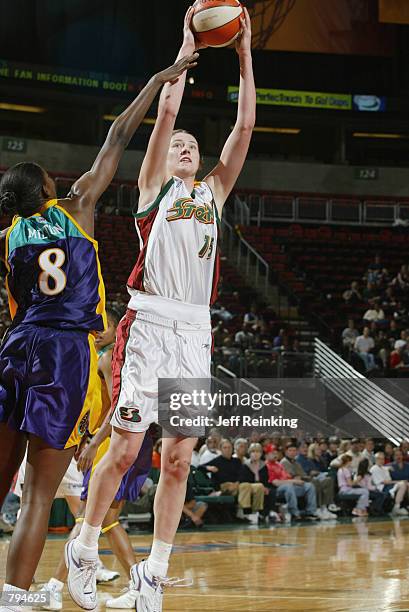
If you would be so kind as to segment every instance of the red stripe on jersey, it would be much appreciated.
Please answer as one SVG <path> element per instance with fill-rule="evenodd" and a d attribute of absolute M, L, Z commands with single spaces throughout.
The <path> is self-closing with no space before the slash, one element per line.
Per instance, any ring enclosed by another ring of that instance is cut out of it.
<path fill-rule="evenodd" d="M 136 315 L 136 311 L 128 309 L 125 315 L 120 322 L 117 328 L 116 336 L 116 340 L 112 356 L 112 388 L 111 415 L 116 407 L 120 395 L 122 379 L 121 375 L 126 355 L 126 348 L 130 333 L 131 326 L 135 320 Z"/>
<path fill-rule="evenodd" d="M 153 226 L 153 224 L 158 213 L 159 207 L 157 206 L 149 213 L 144 217 L 135 219 L 142 241 L 142 246 L 136 263 L 128 279 L 127 285 L 131 288 L 140 291 L 144 291 L 143 280 L 144 282 L 144 272 L 146 252 L 147 249 L 149 236 Z"/>
<path fill-rule="evenodd" d="M 218 294 L 218 287 L 220 276 L 220 256 L 219 247 L 217 247 L 213 274 L 212 289 L 210 301 L 210 305 L 214 304 L 217 298 Z"/>

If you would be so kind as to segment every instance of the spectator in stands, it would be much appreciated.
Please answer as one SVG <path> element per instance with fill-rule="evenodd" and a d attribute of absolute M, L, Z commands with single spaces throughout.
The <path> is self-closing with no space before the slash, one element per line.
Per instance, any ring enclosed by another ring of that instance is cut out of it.
<path fill-rule="evenodd" d="M 362 360 L 365 366 L 367 372 L 371 371 L 376 367 L 375 362 L 374 355 L 370 352 L 375 348 L 375 343 L 373 339 L 369 334 L 369 329 L 366 325 L 363 330 L 363 334 L 356 339 L 354 348 Z"/>
<path fill-rule="evenodd" d="M 388 310 L 397 306 L 397 303 L 395 295 L 394 288 L 390 286 L 386 288 L 381 300 L 381 304 L 383 308 L 388 309 Z"/>
<path fill-rule="evenodd" d="M 400 301 L 397 302 L 396 308 L 393 314 L 393 317 L 396 322 L 401 326 L 406 325 L 408 324 L 409 320 L 407 309 L 405 305 Z"/>
<path fill-rule="evenodd" d="M 362 296 L 364 301 L 368 302 L 372 300 L 380 299 L 380 290 L 378 289 L 374 283 L 368 281 L 364 290 L 363 291 Z"/>
<path fill-rule="evenodd" d="M 220 320 L 216 325 L 216 326 L 212 328 L 212 334 L 214 341 L 214 345 L 218 347 L 223 345 L 224 340 L 228 337 L 229 334 L 227 329 L 224 327 L 224 323 Z"/>
<path fill-rule="evenodd" d="M 217 318 L 221 320 L 223 322 L 227 322 L 231 321 L 234 317 L 234 315 L 230 312 L 222 305 L 218 302 L 211 307 L 210 312 L 212 318 Z"/>
<path fill-rule="evenodd" d="M 328 468 L 332 461 L 338 457 L 338 451 L 340 442 L 338 438 L 335 436 L 333 436 L 329 438 L 328 443 L 328 449 L 325 454 L 325 458 L 327 462 L 327 467 L 328 465 Z"/>
<path fill-rule="evenodd" d="M 374 302 L 373 307 L 368 309 L 364 314 L 363 319 L 365 324 L 368 324 L 372 322 L 381 323 L 385 323 L 385 315 L 378 302 Z"/>
<path fill-rule="evenodd" d="M 362 458 L 362 454 L 360 450 L 360 439 L 356 438 L 351 440 L 351 446 L 347 453 L 351 458 L 351 462 L 350 466 L 349 466 L 353 474 L 356 474 L 359 463 Z"/>
<path fill-rule="evenodd" d="M 394 449 L 394 461 L 390 465 L 390 471 L 391 477 L 393 481 L 399 481 L 403 480 L 405 481 L 409 481 L 409 463 L 404 461 L 404 455 L 401 448 L 399 447 Z"/>
<path fill-rule="evenodd" d="M 385 493 L 378 491 L 373 483 L 369 468 L 369 462 L 367 458 L 364 458 L 359 462 L 356 476 L 354 481 L 359 487 L 367 489 L 369 493 L 369 498 L 371 501 L 371 513 L 379 515 L 383 514 L 383 507 L 386 497 Z"/>
<path fill-rule="evenodd" d="M 195 498 L 193 486 L 190 479 L 188 477 L 185 501 L 182 512 L 182 525 L 183 528 L 200 527 L 203 525 L 203 518 L 207 510 L 208 506 L 204 501 L 196 500 Z M 187 519 L 184 523 L 183 518 Z"/>
<path fill-rule="evenodd" d="M 241 483 L 240 480 L 242 472 L 242 464 L 240 459 L 233 457 L 233 446 L 230 440 L 224 438 L 221 443 L 221 455 L 213 459 L 205 465 L 199 466 L 201 470 L 212 473 L 212 480 L 215 488 L 230 495 L 237 496 L 238 500 L 238 510 L 237 514 L 238 518 L 244 518 L 244 510 L 248 510 L 252 498 L 255 497 L 254 506 L 260 506 L 260 511 L 264 505 L 264 489 L 262 495 L 262 503 L 261 498 L 260 491 L 253 495 L 253 489 L 249 483 Z"/>
<path fill-rule="evenodd" d="M 206 441 L 206 445 L 203 445 L 199 452 L 199 465 L 204 465 L 208 463 L 214 459 L 222 453 L 219 449 L 219 442 L 216 436 L 212 435 L 209 435 Z"/>
<path fill-rule="evenodd" d="M 262 446 L 258 443 L 252 443 L 249 448 L 249 453 L 250 457 L 243 462 L 240 478 L 240 483 L 246 483 L 251 486 L 247 490 L 247 507 L 252 507 L 253 512 L 260 512 L 265 519 L 268 519 L 270 513 L 274 508 L 276 494 L 275 493 L 275 488 L 268 484 L 268 471 L 265 462 L 261 460 L 262 452 Z"/>
<path fill-rule="evenodd" d="M 408 462 L 409 462 L 409 441 L 405 440 L 404 439 L 401 443 L 400 447 L 402 451 L 403 457 L 403 461 Z"/>
<path fill-rule="evenodd" d="M 395 447 L 392 443 L 387 441 L 384 445 L 384 464 L 387 465 L 393 462 L 394 452 Z"/>
<path fill-rule="evenodd" d="M 409 514 L 406 508 L 400 507 L 408 490 L 408 481 L 396 481 L 392 480 L 391 473 L 389 469 L 385 465 L 385 456 L 383 452 L 378 452 L 375 456 L 375 464 L 370 470 L 373 483 L 378 491 L 389 493 L 394 500 L 394 506 L 392 512 L 393 515 L 400 516 L 406 516 Z"/>
<path fill-rule="evenodd" d="M 358 330 L 355 328 L 355 324 L 353 319 L 348 319 L 348 326 L 343 330 L 342 335 L 342 341 L 344 349 L 349 351 L 353 349 L 357 338 L 359 334 Z"/>
<path fill-rule="evenodd" d="M 375 462 L 375 455 L 374 451 L 375 445 L 373 438 L 367 438 L 365 441 L 365 447 L 363 451 L 362 452 L 362 458 L 368 460 L 369 468 L 376 463 Z"/>
<path fill-rule="evenodd" d="M 247 439 L 243 438 L 237 438 L 234 443 L 234 453 L 233 457 L 238 458 L 241 462 L 243 464 L 247 456 L 248 448 L 248 443 Z"/>
<path fill-rule="evenodd" d="M 285 456 L 280 462 L 286 471 L 294 478 L 300 479 L 306 483 L 311 482 L 315 488 L 317 503 L 317 514 L 321 520 L 325 520 L 337 518 L 337 515 L 332 513 L 329 507 L 334 507 L 334 484 L 333 479 L 327 476 L 326 473 L 313 477 L 305 472 L 299 462 L 296 461 L 297 451 L 296 443 L 290 442 L 286 446 Z"/>
<path fill-rule="evenodd" d="M 339 492 L 342 496 L 355 496 L 360 495 L 356 505 L 352 511 L 352 515 L 364 517 L 368 515 L 367 510 L 369 503 L 369 491 L 365 488 L 359 486 L 353 479 L 350 467 L 351 461 L 351 456 L 346 454 L 340 456 L 340 466 L 337 472 L 337 477 Z"/>
<path fill-rule="evenodd" d="M 316 496 L 315 489 L 311 483 L 305 483 L 299 478 L 292 478 L 278 461 L 278 456 L 277 449 L 274 445 L 270 445 L 265 448 L 267 462 L 266 462 L 269 478 L 269 483 L 276 487 L 276 492 L 277 498 L 281 496 L 285 498 L 291 517 L 296 520 L 301 520 L 301 514 L 298 505 L 297 498 L 306 496 L 306 518 L 310 518 L 315 519 L 320 517 L 317 515 Z"/>
<path fill-rule="evenodd" d="M 381 363 L 383 368 L 385 369 L 389 367 L 390 347 L 390 343 L 384 330 L 379 330 L 375 337 L 375 353 L 378 357 Z"/>
<path fill-rule="evenodd" d="M 258 327 L 262 325 L 263 321 L 263 320 L 262 316 L 257 313 L 257 307 L 256 303 L 252 302 L 250 309 L 247 313 L 246 312 L 243 319 L 243 323 L 248 324 L 252 327 L 253 330 Z"/>
<path fill-rule="evenodd" d="M 405 340 L 399 340 L 401 339 L 395 341 L 394 348 L 390 355 L 389 367 L 392 369 L 398 369 L 406 366 L 404 359 L 405 354 L 407 350 L 407 344 Z"/>
<path fill-rule="evenodd" d="M 328 470 L 328 465 L 325 457 L 323 457 L 321 448 L 319 443 L 316 442 L 309 445 L 308 449 L 307 458 L 311 461 L 314 468 L 318 473 L 324 473 Z"/>
<path fill-rule="evenodd" d="M 328 448 L 328 443 L 326 439 L 320 438 L 317 443 L 319 447 L 321 454 L 321 459 L 324 463 L 326 471 L 327 470 L 329 465 L 328 454 L 327 456 Z"/>
<path fill-rule="evenodd" d="M 400 339 L 400 333 L 397 322 L 393 319 L 392 319 L 389 324 L 389 328 L 387 331 L 387 336 L 388 338 L 391 342 L 391 346 L 393 347 L 395 341 L 399 339 Z"/>
<path fill-rule="evenodd" d="M 281 330 L 280 328 L 278 335 L 274 337 L 273 342 L 273 346 L 274 350 L 280 350 L 284 348 L 288 343 L 288 334 L 287 334 L 285 329 L 283 327 Z"/>
<path fill-rule="evenodd" d="M 234 346 L 233 338 L 229 335 L 224 341 L 223 345 L 221 349 L 221 353 L 223 358 L 223 363 L 226 367 L 234 372 L 238 372 L 240 365 L 240 349 Z"/>
<path fill-rule="evenodd" d="M 198 467 L 200 462 L 200 458 L 199 451 L 202 445 L 202 439 L 198 439 L 197 443 L 195 447 L 192 452 L 191 465 L 193 467 Z"/>
<path fill-rule="evenodd" d="M 330 468 L 337 469 L 341 466 L 341 457 L 349 451 L 351 447 L 351 441 L 347 439 L 341 441 L 338 448 L 338 456 L 333 459 L 330 463 Z"/>
<path fill-rule="evenodd" d="M 236 333 L 235 338 L 235 343 L 243 350 L 247 349 L 252 347 L 254 342 L 254 334 L 250 330 L 250 324 L 244 323 L 241 330 Z"/>
<path fill-rule="evenodd" d="M 357 281 L 353 281 L 350 286 L 350 289 L 345 290 L 342 295 L 343 298 L 346 303 L 351 305 L 357 303 L 362 302 L 362 296 L 359 290 L 359 285 Z"/>
<path fill-rule="evenodd" d="M 375 284 L 381 281 L 382 275 L 382 266 L 380 256 L 376 255 L 374 261 L 369 264 L 366 275 L 366 280 Z"/>
<path fill-rule="evenodd" d="M 406 292 L 409 288 L 409 273 L 407 265 L 402 265 L 399 272 L 392 282 L 392 285 L 396 287 L 400 292 Z"/>
<path fill-rule="evenodd" d="M 152 457 L 152 467 L 158 469 L 160 469 L 161 465 L 161 458 L 162 440 L 160 437 L 155 443 L 153 448 Z"/>

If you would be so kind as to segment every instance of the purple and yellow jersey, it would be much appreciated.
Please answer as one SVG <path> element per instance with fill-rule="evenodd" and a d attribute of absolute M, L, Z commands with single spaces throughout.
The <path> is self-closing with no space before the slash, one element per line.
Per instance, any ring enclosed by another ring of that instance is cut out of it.
<path fill-rule="evenodd" d="M 6 235 L 6 264 L 8 271 L 6 282 L 9 297 L 10 313 L 15 323 L 27 323 L 68 330 L 101 331 L 106 327 L 105 302 L 105 292 L 98 255 L 98 243 L 85 232 L 65 209 L 58 205 L 58 200 L 49 200 L 40 212 L 28 218 L 15 217 Z"/>

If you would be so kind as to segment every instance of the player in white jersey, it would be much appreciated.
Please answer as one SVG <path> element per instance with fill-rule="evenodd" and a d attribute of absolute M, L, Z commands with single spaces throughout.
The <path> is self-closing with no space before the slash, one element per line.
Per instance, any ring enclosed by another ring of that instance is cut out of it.
<path fill-rule="evenodd" d="M 217 220 L 244 164 L 254 126 L 256 101 L 251 52 L 251 23 L 246 9 L 241 35 L 236 44 L 240 62 L 240 86 L 237 121 L 224 147 L 218 165 L 198 184 L 195 179 L 200 165 L 199 145 L 193 135 L 183 130 L 173 131 L 185 84 L 185 76 L 164 89 L 159 102 L 158 117 L 151 136 L 139 178 L 140 197 L 136 223 L 141 248 L 139 258 L 128 282 L 131 297 L 127 313 L 118 328 L 113 365 L 113 431 L 109 450 L 96 469 L 91 484 L 85 519 L 80 535 L 67 551 L 70 593 L 78 605 L 91 609 L 96 605 L 95 579 L 93 575 L 100 525 L 124 473 L 134 461 L 150 423 L 157 420 L 158 400 L 158 378 L 210 378 L 211 332 L 209 305 L 215 290 L 217 271 Z M 163 587 L 174 582 L 166 578 L 170 553 L 185 499 L 186 485 L 195 438 L 182 436 L 164 437 L 161 458 L 161 475 L 155 499 L 155 524 L 153 544 L 149 558 L 130 569 L 138 595 L 137 612 L 158 612 L 162 611 Z M 179 56 L 195 51 L 195 41 L 190 26 L 193 9 L 189 9 L 185 18 L 183 42 Z"/>

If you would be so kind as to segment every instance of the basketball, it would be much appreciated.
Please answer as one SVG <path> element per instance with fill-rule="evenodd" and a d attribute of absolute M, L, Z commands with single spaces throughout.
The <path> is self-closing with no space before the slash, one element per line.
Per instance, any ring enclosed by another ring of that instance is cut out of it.
<path fill-rule="evenodd" d="M 243 14 L 243 9 L 239 0 L 196 0 L 193 6 L 194 10 L 194 15 L 192 21 L 192 26 L 196 39 L 200 42 L 211 47 L 224 47 L 229 45 L 236 39 L 240 32 L 241 27 L 240 18 Z"/>

